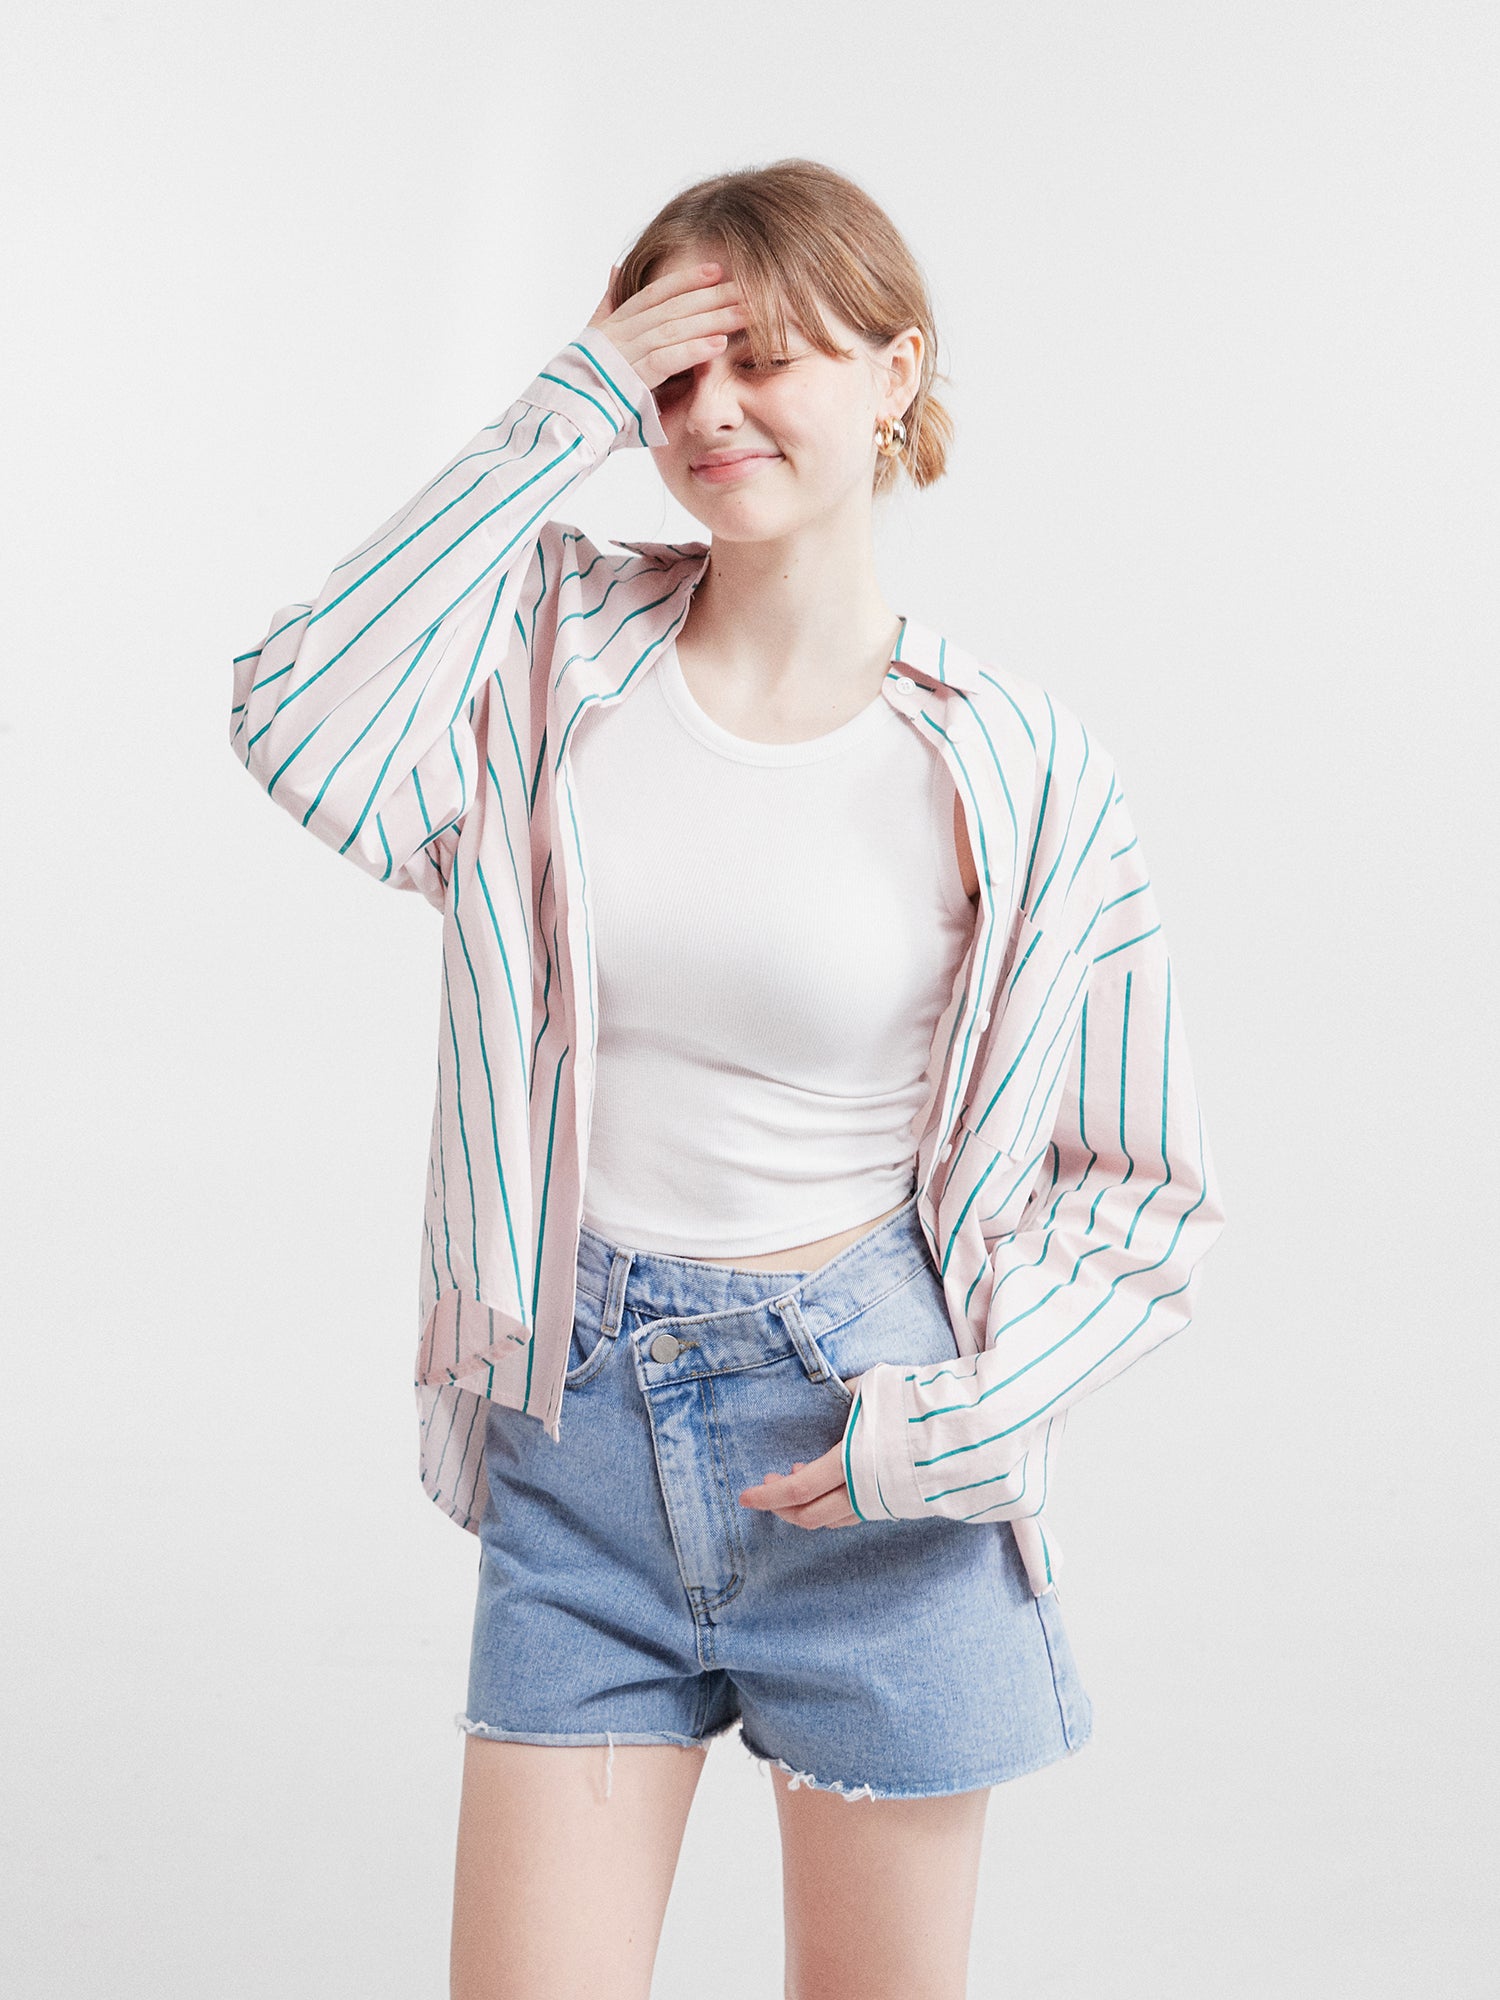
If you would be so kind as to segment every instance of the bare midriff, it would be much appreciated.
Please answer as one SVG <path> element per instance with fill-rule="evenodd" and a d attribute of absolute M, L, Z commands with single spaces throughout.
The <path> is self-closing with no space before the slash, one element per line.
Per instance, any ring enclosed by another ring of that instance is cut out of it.
<path fill-rule="evenodd" d="M 734 1257 L 695 1257 L 693 1261 L 715 1264 L 738 1269 L 805 1272 L 815 1269 L 897 1212 L 909 1196 L 873 1218 L 821 1239 L 781 1250 Z"/>

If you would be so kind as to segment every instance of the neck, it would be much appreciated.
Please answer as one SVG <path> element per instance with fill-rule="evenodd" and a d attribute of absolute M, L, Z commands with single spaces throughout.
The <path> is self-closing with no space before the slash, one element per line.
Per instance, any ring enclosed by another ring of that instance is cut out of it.
<path fill-rule="evenodd" d="M 715 676 L 774 696 L 793 685 L 817 686 L 826 693 L 867 683 L 884 672 L 897 638 L 901 619 L 884 600 L 875 570 L 873 542 L 867 521 L 861 534 L 839 531 L 837 524 L 802 529 L 796 536 L 758 541 L 713 540 L 707 571 L 698 585 L 679 639 L 687 651 L 713 662 Z"/>

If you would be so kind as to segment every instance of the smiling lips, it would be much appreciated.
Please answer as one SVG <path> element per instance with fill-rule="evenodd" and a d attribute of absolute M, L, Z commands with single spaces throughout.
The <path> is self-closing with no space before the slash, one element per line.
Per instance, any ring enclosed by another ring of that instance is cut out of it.
<path fill-rule="evenodd" d="M 712 483 L 723 483 L 752 474 L 756 468 L 779 459 L 782 454 L 765 451 L 734 451 L 713 454 L 694 463 L 690 469 L 694 476 Z"/>

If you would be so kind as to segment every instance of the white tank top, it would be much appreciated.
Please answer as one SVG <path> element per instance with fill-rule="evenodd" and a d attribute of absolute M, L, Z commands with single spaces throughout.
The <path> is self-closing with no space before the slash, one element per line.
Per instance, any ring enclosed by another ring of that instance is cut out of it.
<path fill-rule="evenodd" d="M 785 745 L 750 741 L 725 730 L 696 703 L 670 646 L 632 695 L 579 721 L 574 744 L 576 793 L 596 951 L 598 1042 L 582 1220 L 611 1242 L 700 1258 L 748 1255 L 810 1242 L 875 1217 L 911 1194 L 931 1042 L 974 927 L 953 844 L 954 785 L 940 756 L 880 694 L 846 724 L 815 738 Z"/>

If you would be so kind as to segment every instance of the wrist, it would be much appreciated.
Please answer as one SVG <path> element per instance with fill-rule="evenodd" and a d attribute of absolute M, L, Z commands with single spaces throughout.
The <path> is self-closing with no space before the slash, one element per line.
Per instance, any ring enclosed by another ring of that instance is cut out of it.
<path fill-rule="evenodd" d="M 591 324 L 582 331 L 573 345 L 588 357 L 610 404 L 622 421 L 613 443 L 625 445 L 662 446 L 666 442 L 652 390 L 602 328 Z"/>

